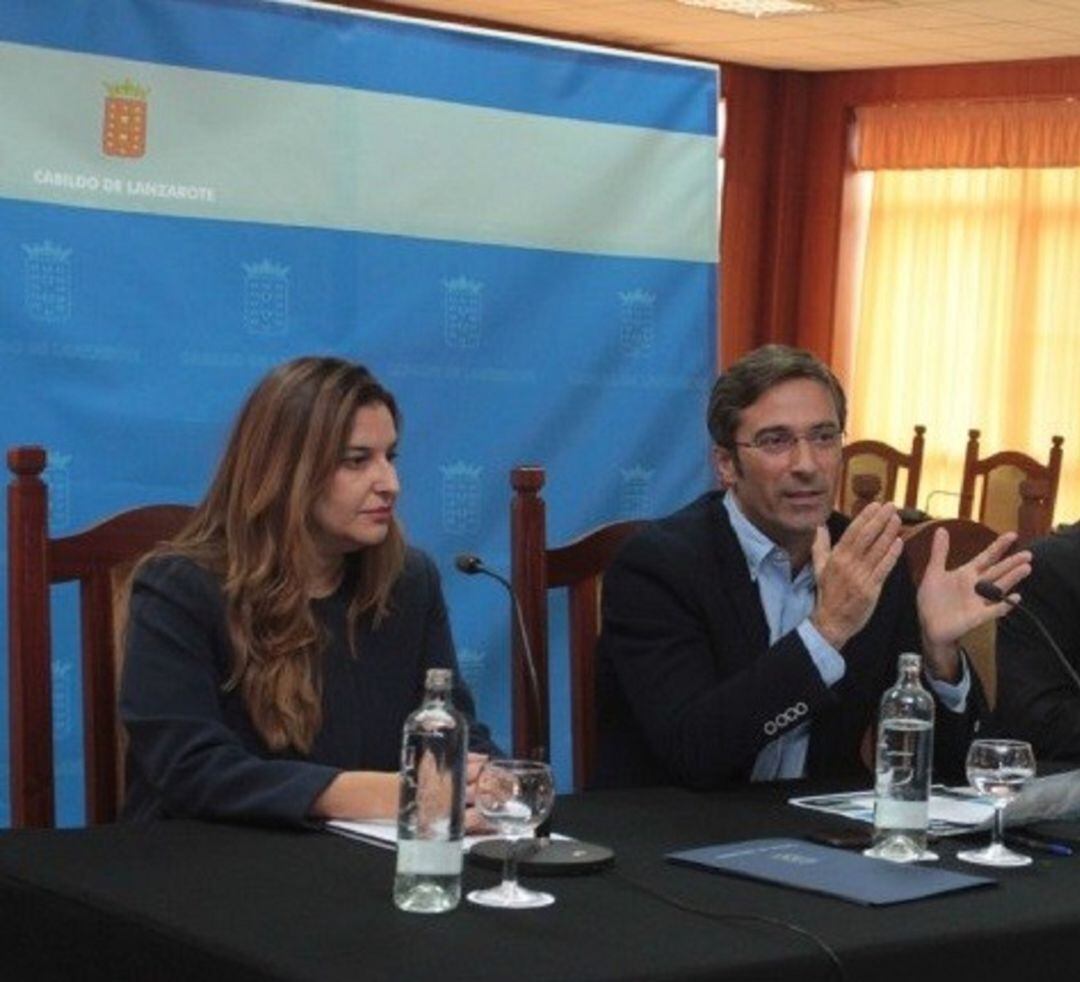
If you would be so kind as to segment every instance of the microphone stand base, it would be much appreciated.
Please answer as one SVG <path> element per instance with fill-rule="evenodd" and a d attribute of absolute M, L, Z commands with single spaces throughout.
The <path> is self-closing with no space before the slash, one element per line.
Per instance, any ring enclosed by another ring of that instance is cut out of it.
<path fill-rule="evenodd" d="M 580 875 L 598 872 L 613 865 L 614 853 L 610 848 L 600 845 L 573 840 L 538 838 L 517 843 L 519 849 L 518 870 L 522 876 L 553 876 Z M 501 871 L 509 848 L 516 843 L 506 839 L 492 839 L 477 844 L 468 851 L 469 861 L 476 866 Z"/>

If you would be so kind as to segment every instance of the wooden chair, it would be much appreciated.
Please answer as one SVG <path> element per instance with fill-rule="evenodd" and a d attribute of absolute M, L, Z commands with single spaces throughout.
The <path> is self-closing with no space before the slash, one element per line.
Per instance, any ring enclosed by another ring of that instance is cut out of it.
<path fill-rule="evenodd" d="M 924 452 L 926 426 L 916 425 L 910 452 L 906 453 L 878 440 L 860 440 L 845 444 L 842 451 L 841 478 L 839 485 L 838 510 L 853 517 L 868 503 L 879 495 L 882 501 L 894 501 L 899 472 L 902 468 L 908 473 L 902 507 L 916 509 Z"/>
<path fill-rule="evenodd" d="M 904 556 L 916 586 L 920 584 L 929 559 L 933 535 L 938 528 L 945 528 L 949 534 L 949 553 L 946 565 L 950 570 L 970 560 L 994 541 L 999 533 L 986 525 L 966 519 L 958 518 L 928 521 L 901 531 L 904 541 Z M 996 693 L 995 636 L 996 623 L 992 622 L 965 635 L 962 642 L 970 657 L 973 668 L 978 675 L 990 708 L 994 705 Z"/>
<path fill-rule="evenodd" d="M 86 815 L 87 824 L 113 821 L 123 792 L 121 743 L 117 720 L 117 686 L 119 655 L 115 634 L 114 607 L 121 587 L 134 562 L 156 544 L 176 534 L 193 510 L 185 505 L 156 505 L 129 510 L 74 535 L 49 538 L 47 488 L 40 477 L 46 465 L 46 450 L 35 445 L 10 448 L 6 457 L 13 477 L 8 486 L 10 781 L 12 826 L 17 827 L 49 827 L 55 823 L 51 670 L 51 624 L 49 589 L 52 584 L 77 580 L 80 586 L 80 603 Z"/>
<path fill-rule="evenodd" d="M 883 484 L 882 480 L 877 474 L 865 473 L 859 473 L 852 476 L 850 482 L 851 497 L 848 502 L 848 513 L 851 518 L 856 517 L 868 504 L 881 498 Z"/>
<path fill-rule="evenodd" d="M 511 548 L 513 589 L 522 606 L 524 630 L 529 639 L 541 695 L 538 708 L 532 698 L 523 643 L 518 630 L 512 630 L 512 696 L 513 742 L 515 755 L 531 755 L 537 747 L 548 751 L 550 727 L 548 696 L 548 590 L 563 588 L 568 590 L 570 687 L 574 788 L 580 790 L 589 785 L 595 770 L 597 741 L 595 717 L 595 646 L 600 626 L 599 608 L 602 576 L 622 542 L 645 523 L 632 520 L 613 522 L 599 527 L 565 545 L 547 548 L 546 505 L 540 494 L 546 480 L 543 467 L 521 466 L 512 469 Z"/>
<path fill-rule="evenodd" d="M 1053 515 L 1061 472 L 1063 436 L 1053 436 L 1048 462 L 1044 465 L 1024 453 L 1016 451 L 1002 451 L 980 459 L 979 446 L 980 430 L 970 429 L 960 494 L 959 517 L 971 519 L 975 509 L 976 485 L 979 484 L 977 520 L 1000 532 L 1014 530 L 1018 532 L 1021 544 L 1025 544 L 1033 538 L 1048 534 L 1053 526 Z"/>

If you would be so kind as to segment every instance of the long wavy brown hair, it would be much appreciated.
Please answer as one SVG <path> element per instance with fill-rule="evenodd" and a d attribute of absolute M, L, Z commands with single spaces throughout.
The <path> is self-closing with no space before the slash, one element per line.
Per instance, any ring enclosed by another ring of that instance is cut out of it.
<path fill-rule="evenodd" d="M 307 754 L 322 723 L 320 655 L 329 638 L 314 618 L 310 603 L 311 572 L 316 568 L 313 509 L 341 461 L 357 410 L 377 403 L 387 407 L 398 427 L 401 421 L 394 397 L 360 364 L 329 357 L 301 357 L 275 368 L 256 386 L 240 412 L 208 492 L 179 536 L 156 551 L 187 556 L 220 577 L 226 599 L 227 626 L 235 660 L 225 689 L 239 689 L 255 728 L 273 751 L 294 748 Z M 348 558 L 359 567 L 349 608 L 350 639 L 358 620 L 369 613 L 376 626 L 389 612 L 391 591 L 404 566 L 405 542 L 395 518 L 384 541 Z"/>

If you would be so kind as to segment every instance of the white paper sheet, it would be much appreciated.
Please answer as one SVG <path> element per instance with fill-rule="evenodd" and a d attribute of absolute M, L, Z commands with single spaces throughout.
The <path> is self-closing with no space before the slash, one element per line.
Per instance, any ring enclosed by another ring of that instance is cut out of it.
<path fill-rule="evenodd" d="M 1005 825 L 1018 826 L 1041 820 L 1074 818 L 1080 816 L 1080 770 L 1033 779 L 1005 809 Z M 989 828 L 993 819 L 993 806 L 969 787 L 951 788 L 935 784 L 931 790 L 929 806 L 929 831 L 931 835 L 959 835 L 975 830 Z M 801 797 L 788 799 L 792 805 L 869 823 L 873 822 L 874 795 L 872 790 Z"/>

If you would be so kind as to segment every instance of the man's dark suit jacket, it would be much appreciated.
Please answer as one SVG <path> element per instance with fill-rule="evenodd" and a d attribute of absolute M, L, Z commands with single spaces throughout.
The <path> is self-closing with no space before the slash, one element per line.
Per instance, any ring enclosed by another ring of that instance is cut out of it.
<path fill-rule="evenodd" d="M 749 779 L 757 754 L 768 742 L 808 719 L 812 721 L 806 775 L 813 777 L 868 776 L 859 750 L 883 693 L 896 679 L 898 654 L 921 649 L 914 588 L 905 563 L 900 561 L 886 580 L 878 604 L 867 625 L 842 648 L 846 674 L 832 689 L 825 685 L 797 631 L 787 633 L 772 646 L 759 593 L 718 491 L 647 527 L 625 544 L 604 579 L 602 632 L 598 648 L 597 706 L 600 740 L 597 787 L 670 783 L 705 789 Z M 973 729 L 985 706 L 974 674 L 964 715 L 937 706 L 935 734 L 935 780 L 964 782 L 963 760 Z M 848 522 L 835 513 L 827 523 L 834 543 Z"/>
<path fill-rule="evenodd" d="M 1039 760 L 1080 761 L 1080 694 L 1037 629 L 1022 613 L 1014 611 L 999 623 L 996 647 L 997 683 L 996 729 L 1001 735 L 1031 741 Z M 1034 543 L 1031 575 L 1019 586 L 1025 605 L 1042 621 L 1075 669 L 1080 670 L 1080 526 Z"/>

